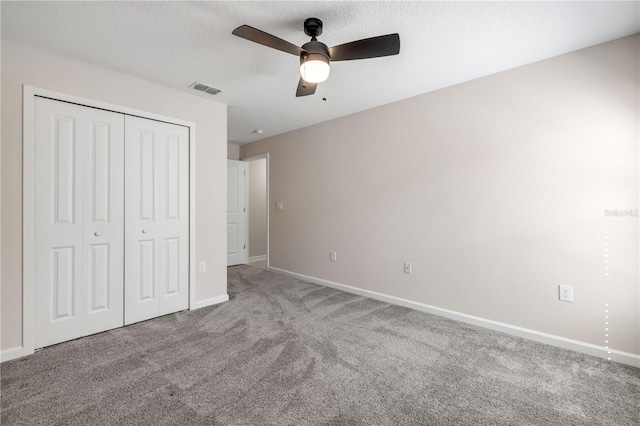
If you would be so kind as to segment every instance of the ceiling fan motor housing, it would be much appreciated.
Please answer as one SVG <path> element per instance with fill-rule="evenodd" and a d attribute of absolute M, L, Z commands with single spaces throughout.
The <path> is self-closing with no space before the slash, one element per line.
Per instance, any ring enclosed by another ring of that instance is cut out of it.
<path fill-rule="evenodd" d="M 320 59 L 319 56 L 325 57 L 322 59 L 327 61 L 330 59 L 328 47 L 323 43 L 313 40 L 301 46 L 304 51 L 301 53 L 300 58 L 301 64 L 306 60 Z"/>

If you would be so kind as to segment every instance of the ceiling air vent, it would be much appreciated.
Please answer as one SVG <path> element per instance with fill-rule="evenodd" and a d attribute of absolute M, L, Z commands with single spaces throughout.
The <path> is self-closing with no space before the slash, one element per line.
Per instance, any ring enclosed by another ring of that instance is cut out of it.
<path fill-rule="evenodd" d="M 221 92 L 222 90 L 206 84 L 202 83 L 196 81 L 196 82 L 189 86 L 190 87 L 196 90 L 200 91 L 213 95 L 215 95 Z"/>

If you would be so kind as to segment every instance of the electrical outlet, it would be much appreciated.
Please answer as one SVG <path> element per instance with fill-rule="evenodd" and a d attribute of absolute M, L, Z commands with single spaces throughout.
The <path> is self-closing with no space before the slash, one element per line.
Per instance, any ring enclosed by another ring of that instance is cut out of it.
<path fill-rule="evenodd" d="M 199 273 L 206 273 L 206 262 L 200 262 L 199 265 Z"/>
<path fill-rule="evenodd" d="M 330 260 L 336 262 L 337 260 L 337 252 L 335 251 L 330 251 Z"/>
<path fill-rule="evenodd" d="M 573 288 L 572 286 L 564 285 L 559 285 L 559 300 L 562 301 L 573 302 Z"/>
<path fill-rule="evenodd" d="M 408 262 L 405 262 L 404 265 L 404 273 L 408 274 L 412 274 L 412 264 Z"/>

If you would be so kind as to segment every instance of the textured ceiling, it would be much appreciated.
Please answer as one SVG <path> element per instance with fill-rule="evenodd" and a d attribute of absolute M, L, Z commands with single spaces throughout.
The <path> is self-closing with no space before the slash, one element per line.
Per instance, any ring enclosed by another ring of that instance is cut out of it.
<path fill-rule="evenodd" d="M 8 2 L 1 3 L 2 37 L 55 52 L 148 80 L 228 105 L 228 134 L 231 142 L 241 144 L 413 96 L 640 32 L 640 2 L 324 2 Z M 368 37 L 398 32 L 401 40 L 401 54 L 392 57 L 332 63 L 330 80 L 319 85 L 316 95 L 296 99 L 295 92 L 299 76 L 298 60 L 295 56 L 264 47 L 232 35 L 233 28 L 245 23 L 301 46 L 310 39 L 303 33 L 302 22 L 309 17 L 319 17 L 324 23 L 324 31 L 319 40 L 330 46 Z M 221 88 L 225 91 L 213 97 L 187 88 L 196 80 Z M 264 129 L 264 134 L 251 133 L 256 129 Z"/>

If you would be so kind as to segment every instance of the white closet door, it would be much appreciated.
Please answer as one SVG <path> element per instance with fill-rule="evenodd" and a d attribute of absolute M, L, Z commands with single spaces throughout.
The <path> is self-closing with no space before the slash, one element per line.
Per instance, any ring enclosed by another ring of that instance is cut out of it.
<path fill-rule="evenodd" d="M 246 234 L 247 215 L 246 210 L 246 167 L 247 163 L 243 161 L 227 160 L 228 167 L 227 182 L 227 266 L 230 266 L 247 263 Z"/>
<path fill-rule="evenodd" d="M 36 98 L 35 105 L 35 321 L 35 347 L 39 348 L 123 325 L 123 182 L 124 116 L 119 114 L 43 98 Z"/>
<path fill-rule="evenodd" d="M 127 116 L 125 120 L 126 128 L 125 157 L 125 206 L 125 325 L 188 308 L 188 296 L 189 276 L 188 270 L 189 198 L 189 133 L 186 127 L 135 117 Z"/>

